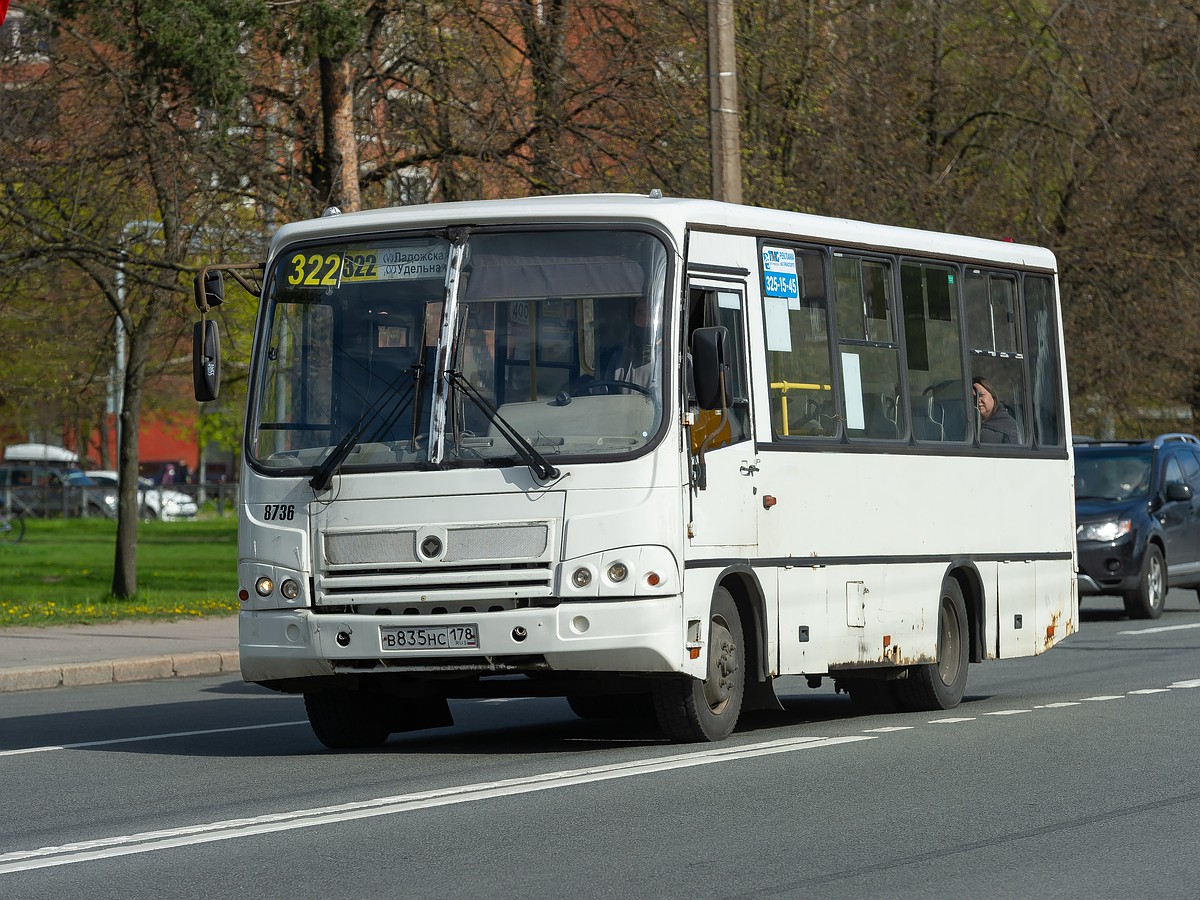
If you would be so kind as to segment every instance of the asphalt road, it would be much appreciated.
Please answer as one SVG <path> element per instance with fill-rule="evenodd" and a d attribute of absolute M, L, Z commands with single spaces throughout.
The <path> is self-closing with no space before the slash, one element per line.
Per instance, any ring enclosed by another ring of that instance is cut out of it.
<path fill-rule="evenodd" d="M 1200 838 L 1200 775 L 1197 770 L 1200 700 L 1200 605 L 1194 592 L 1176 591 L 1157 622 L 1130 622 L 1110 600 L 1085 604 L 1080 632 L 1043 657 L 972 665 L 965 703 L 950 713 L 859 716 L 845 698 L 789 678 L 779 684 L 786 711 L 750 719 L 724 744 L 667 745 L 651 730 L 584 722 L 557 699 L 456 703 L 453 728 L 396 736 L 379 752 L 339 754 L 323 750 L 306 726 L 301 702 L 222 677 L 0 694 L 0 898 L 323 897 L 538 898 L 1193 897 Z"/>

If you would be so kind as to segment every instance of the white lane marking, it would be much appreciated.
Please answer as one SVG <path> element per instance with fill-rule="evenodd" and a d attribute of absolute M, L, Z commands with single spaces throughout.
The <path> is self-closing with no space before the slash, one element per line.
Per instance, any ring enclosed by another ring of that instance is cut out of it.
<path fill-rule="evenodd" d="M 1131 695 L 1145 695 L 1169 692 L 1170 688 L 1149 688 L 1145 689 L 1139 689 L 1126 692 Z"/>
<path fill-rule="evenodd" d="M 308 724 L 307 719 L 291 722 L 269 723 L 255 725 L 157 734 L 66 744 L 14 749 L 0 751 L 0 757 L 85 748 L 168 739 L 199 736 L 282 727 L 291 727 Z"/>
<path fill-rule="evenodd" d="M 118 836 L 0 855 L 0 874 L 11 873 L 191 845 L 415 811 L 423 809 L 541 791 L 734 760 L 878 739 L 860 734 L 840 737 L 787 739 L 737 747 L 720 747 L 698 752 L 604 766 L 545 773 L 529 777 L 474 784 L 276 814 L 221 821 L 200 825 Z"/>
<path fill-rule="evenodd" d="M 1150 634 L 1181 630 L 1195 629 L 1200 627 L 1200 623 L 1191 623 L 1191 624 L 1160 626 L 1152 627 L 1141 629 L 1121 631 L 1119 634 L 1126 635 L 1133 635 Z"/>
<path fill-rule="evenodd" d="M 884 726 L 870 729 L 864 729 L 864 733 L 890 733 L 909 730 L 913 730 L 914 726 Z"/>
<path fill-rule="evenodd" d="M 1124 699 L 1124 695 L 1096 695 L 1098 696 L 1087 697 L 1083 698 L 1083 702 L 1100 701 L 1104 701 L 1120 699 Z"/>
<path fill-rule="evenodd" d="M 1170 688 L 1193 688 L 1200 687 L 1200 679 L 1192 679 L 1190 680 L 1175 682 L 1168 686 Z"/>
<path fill-rule="evenodd" d="M 985 715 L 992 716 L 1008 716 L 1031 712 L 1031 710 L 1025 709 L 1009 709 L 1007 710 L 1002 710 L 985 713 Z"/>
<path fill-rule="evenodd" d="M 1034 709 L 1053 709 L 1077 706 L 1081 705 L 1081 702 L 1077 701 L 1062 701 L 1041 705 L 1035 706 Z"/>
<path fill-rule="evenodd" d="M 974 721 L 976 717 L 950 717 L 936 720 L 930 720 L 928 724 L 951 724 L 965 722 Z"/>

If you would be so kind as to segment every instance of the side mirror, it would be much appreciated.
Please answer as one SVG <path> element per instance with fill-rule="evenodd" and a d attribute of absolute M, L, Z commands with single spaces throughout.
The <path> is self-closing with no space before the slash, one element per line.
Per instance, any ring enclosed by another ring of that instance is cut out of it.
<path fill-rule="evenodd" d="M 723 325 L 696 329 L 692 336 L 691 343 L 692 362 L 696 397 L 699 408 L 707 410 L 725 410 L 732 404 L 731 368 L 728 350 L 728 331 Z"/>
<path fill-rule="evenodd" d="M 217 398 L 220 385 L 220 343 L 217 322 L 209 319 L 202 319 L 193 328 L 193 378 L 195 399 L 199 402 L 207 402 Z"/>
<path fill-rule="evenodd" d="M 222 275 L 220 271 L 211 271 L 204 269 L 195 276 L 194 283 L 195 300 L 197 309 L 203 312 L 220 305 L 224 302 L 224 291 Z"/>
<path fill-rule="evenodd" d="M 1193 494 L 1192 489 L 1189 485 L 1179 482 L 1169 482 L 1166 486 L 1165 494 L 1168 501 L 1187 501 L 1191 500 Z"/>

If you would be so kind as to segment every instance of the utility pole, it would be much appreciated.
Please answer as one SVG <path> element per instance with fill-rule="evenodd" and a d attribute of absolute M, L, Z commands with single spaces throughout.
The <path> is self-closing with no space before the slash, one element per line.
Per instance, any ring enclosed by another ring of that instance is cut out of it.
<path fill-rule="evenodd" d="M 708 58 L 712 188 L 712 199 L 741 203 L 740 132 L 736 69 L 736 51 L 733 0 L 707 0 L 708 24 Z"/>

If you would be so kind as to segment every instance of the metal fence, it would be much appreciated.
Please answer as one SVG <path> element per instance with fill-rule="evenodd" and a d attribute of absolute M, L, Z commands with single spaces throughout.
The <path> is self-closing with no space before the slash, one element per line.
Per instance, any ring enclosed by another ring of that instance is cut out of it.
<path fill-rule="evenodd" d="M 39 519 L 62 518 L 117 518 L 117 490 L 110 486 L 56 485 L 24 485 L 0 487 L 0 502 L 7 514 Z M 143 518 L 154 518 L 154 511 L 148 501 L 158 491 L 177 491 L 191 496 L 202 511 L 208 502 L 212 502 L 219 517 L 236 512 L 238 485 L 233 483 L 211 483 L 207 484 L 176 484 L 139 491 Z"/>

